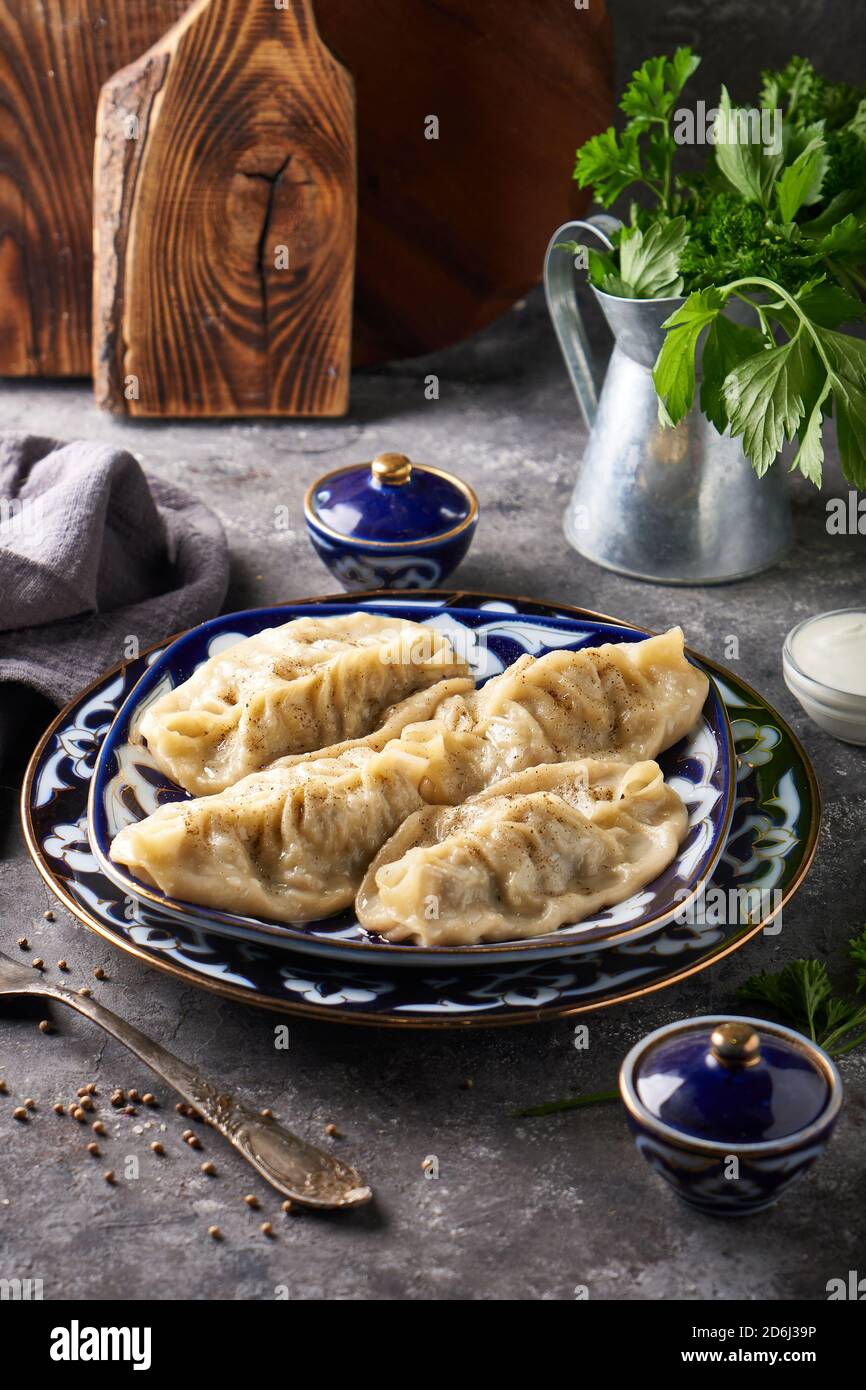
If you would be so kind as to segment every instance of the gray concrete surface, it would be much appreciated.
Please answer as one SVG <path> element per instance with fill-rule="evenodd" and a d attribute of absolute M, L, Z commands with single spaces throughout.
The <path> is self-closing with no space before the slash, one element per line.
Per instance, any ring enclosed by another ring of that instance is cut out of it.
<path fill-rule="evenodd" d="M 825 800 L 824 830 L 814 870 L 786 913 L 781 936 L 759 940 L 692 982 L 646 1001 L 591 1016 L 589 1051 L 575 1051 L 572 1024 L 450 1035 L 401 1034 L 292 1021 L 289 1052 L 274 1050 L 274 1017 L 191 990 L 104 947 L 57 907 L 54 923 L 41 916 L 52 903 L 14 831 L 16 788 L 2 789 L 7 838 L 2 874 L 2 944 L 6 950 L 22 930 L 45 960 L 68 959 L 74 981 L 90 980 L 104 1002 L 316 1140 L 331 1120 L 344 1135 L 337 1142 L 377 1189 L 376 1207 L 347 1217 L 282 1217 L 278 1203 L 217 1136 L 203 1136 L 219 1177 L 203 1177 L 164 1089 L 155 1129 L 134 1133 L 148 1113 L 110 1125 L 102 1159 L 89 1158 L 77 1123 L 53 1115 L 49 1104 L 95 1078 L 103 1095 L 115 1085 L 149 1088 L 149 1073 L 85 1022 L 58 1013 L 56 1035 L 37 1031 L 41 1008 L 0 1010 L 0 1071 L 12 1094 L 0 1101 L 0 1276 L 43 1278 L 46 1296 L 267 1299 L 285 1285 L 293 1298 L 569 1298 L 580 1283 L 596 1298 L 823 1298 L 827 1279 L 866 1268 L 864 1233 L 866 1054 L 842 1062 L 848 1102 L 829 1156 L 775 1211 L 744 1223 L 722 1225 L 682 1210 L 636 1155 L 618 1105 L 536 1121 L 510 1118 L 513 1108 L 576 1091 L 608 1088 L 630 1043 L 664 1021 L 733 1006 L 736 986 L 753 971 L 813 953 L 845 972 L 845 941 L 865 918 L 863 752 L 828 739 L 806 721 L 782 685 L 779 647 L 793 621 L 812 612 L 863 601 L 866 566 L 863 537 L 828 537 L 824 497 L 795 483 L 798 540 L 790 559 L 773 573 L 732 587 L 678 591 L 643 585 L 596 570 L 568 549 L 559 527 L 584 435 L 539 297 L 476 340 L 437 358 L 359 375 L 350 420 L 326 424 L 129 425 L 96 413 L 84 384 L 5 385 L 1 397 L 3 426 L 123 441 L 152 469 L 203 494 L 223 519 L 233 549 L 231 608 L 330 590 L 302 529 L 299 504 L 308 481 L 325 469 L 395 447 L 455 470 L 477 487 L 483 511 L 476 542 L 458 577 L 467 585 L 582 603 L 654 627 L 681 621 L 696 648 L 720 656 L 725 635 L 740 637 L 740 671 L 786 713 L 814 759 Z M 121 1173 L 127 1153 L 140 1156 L 140 1178 L 109 1189 L 101 1175 L 108 1165 Z M 10 1119 L 13 1100 L 34 1096 L 39 1108 L 26 1127 Z M 290 535 L 273 530 L 273 506 L 287 502 L 298 524 Z M 422 382 L 431 369 L 441 377 L 441 399 L 426 402 Z M 430 1153 L 439 1159 L 440 1179 L 426 1180 L 420 1163 Z M 246 1192 L 260 1194 L 262 1214 L 243 1206 Z M 278 1235 L 268 1242 L 257 1227 L 273 1217 Z M 159 1160 L 148 1149 L 156 1134 L 170 1153 Z M 217 1246 L 205 1234 L 214 1222 L 226 1239 Z M 110 978 L 97 985 L 91 971 L 101 961 Z M 831 467 L 825 495 L 843 490 Z"/>
<path fill-rule="evenodd" d="M 559 525 L 585 435 L 538 295 L 475 341 L 433 359 L 361 374 L 354 381 L 352 415 L 337 423 L 133 425 L 96 413 L 86 384 L 6 383 L 0 389 L 0 425 L 69 437 L 84 435 L 125 443 L 150 469 L 201 493 L 220 514 L 232 548 L 231 608 L 328 591 L 331 584 L 303 534 L 300 506 L 305 485 L 324 469 L 397 448 L 459 472 L 478 489 L 483 514 L 473 549 L 457 578 L 466 585 L 581 603 L 653 627 L 681 621 L 696 648 L 721 657 L 725 635 L 740 637 L 740 671 L 789 717 L 815 762 L 825 804 L 823 833 L 813 872 L 786 912 L 781 935 L 758 940 L 693 981 L 641 1003 L 591 1016 L 589 1051 L 574 1050 L 572 1024 L 448 1035 L 372 1031 L 292 1021 L 289 1052 L 274 1050 L 274 1017 L 195 991 L 108 950 L 55 905 L 29 862 L 16 827 L 16 786 L 1 788 L 0 947 L 6 950 L 23 931 L 46 961 L 67 958 L 72 981 L 92 983 L 102 1001 L 315 1140 L 332 1120 L 343 1134 L 337 1143 L 376 1188 L 376 1206 L 347 1217 L 282 1217 L 278 1202 L 217 1136 L 204 1135 L 205 1154 L 189 1150 L 164 1087 L 162 1110 L 111 1124 L 99 1160 L 87 1156 L 83 1130 L 49 1106 L 95 1078 L 104 1097 L 115 1084 L 145 1090 L 154 1083 L 145 1068 L 83 1021 L 56 1011 L 57 1033 L 46 1037 L 36 1029 L 43 1010 L 5 1005 L 0 1012 L 0 1070 L 11 1095 L 0 1098 L 0 1277 L 42 1278 L 45 1298 L 272 1299 L 282 1289 L 293 1298 L 569 1299 L 584 1284 L 593 1299 L 824 1299 L 827 1279 L 866 1269 L 866 1053 L 843 1060 L 846 1106 L 829 1156 L 774 1211 L 745 1222 L 721 1224 L 681 1209 L 637 1156 L 617 1105 L 531 1122 L 510 1118 L 513 1108 L 564 1094 L 610 1087 L 630 1043 L 663 1021 L 733 1007 L 735 987 L 752 972 L 815 953 L 845 976 L 845 942 L 865 919 L 863 751 L 831 741 L 808 723 L 782 685 L 779 648 L 792 622 L 815 611 L 863 602 L 866 588 L 865 538 L 827 536 L 824 500 L 847 490 L 831 465 L 823 497 L 796 481 L 797 544 L 786 564 L 770 574 L 725 589 L 678 591 L 642 585 L 596 570 L 568 549 Z M 793 48 L 815 54 L 833 76 L 854 78 L 862 60 L 863 16 L 858 5 L 732 1 L 658 5 L 612 0 L 620 80 L 647 54 L 687 40 L 704 53 L 707 98 L 735 63 L 746 92 L 764 64 L 783 61 Z M 11 1120 L 12 1104 L 29 1094 L 39 1107 L 26 1127 Z M 288 504 L 297 523 L 288 535 L 272 526 L 275 504 Z M 432 370 L 441 377 L 440 401 L 424 400 L 424 376 Z M 440 1179 L 426 1180 L 420 1164 L 431 1153 L 439 1159 Z M 139 1180 L 122 1179 L 126 1155 L 140 1158 Z M 198 1173 L 206 1155 L 219 1168 L 217 1179 Z M 277 1237 L 268 1242 L 257 1227 L 270 1217 Z M 101 1177 L 108 1165 L 122 1177 L 113 1189 Z M 260 1195 L 261 1213 L 244 1207 L 247 1192 Z M 226 1235 L 218 1246 L 205 1233 L 214 1222 Z M 150 1154 L 154 1135 L 165 1143 L 167 1158 Z M 108 969 L 106 982 L 91 979 L 98 962 Z"/>

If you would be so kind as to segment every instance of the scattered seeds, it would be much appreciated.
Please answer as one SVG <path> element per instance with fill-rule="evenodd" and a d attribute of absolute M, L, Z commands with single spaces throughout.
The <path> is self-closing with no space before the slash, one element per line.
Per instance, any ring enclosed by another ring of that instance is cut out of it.
<path fill-rule="evenodd" d="M 471 1078 L 465 1078 L 461 1083 L 461 1089 L 465 1090 L 469 1090 L 473 1089 L 474 1085 L 474 1080 Z"/>
<path fill-rule="evenodd" d="M 247 1194 L 243 1200 L 251 1209 L 258 1209 L 260 1205 L 258 1197 L 254 1194 Z"/>
<path fill-rule="evenodd" d="M 16 1120 L 24 1122 L 28 1120 L 28 1111 L 23 1107 L 16 1107 L 13 1111 L 13 1116 Z"/>
<path fill-rule="evenodd" d="M 57 963 L 57 968 L 64 972 L 68 971 L 69 968 L 66 960 L 61 958 Z"/>
<path fill-rule="evenodd" d="M 51 1021 L 47 1019 L 42 1019 L 38 1025 L 39 1031 L 45 1034 L 51 1033 L 53 1031 L 53 1027 Z"/>
<path fill-rule="evenodd" d="M 132 1105 L 127 1105 L 122 1108 L 121 1114 L 130 1115 L 135 1115 L 138 1113 L 136 1107 Z"/>
<path fill-rule="evenodd" d="M 93 1131 L 98 1134 L 103 1135 L 106 1133 L 105 1126 L 101 1120 L 98 1120 L 93 1123 L 91 1127 Z"/>
<path fill-rule="evenodd" d="M 86 1094 L 93 1095 L 98 1094 L 96 1082 L 91 1082 L 86 1085 L 84 1089 Z"/>
<path fill-rule="evenodd" d="M 155 1141 L 151 1143 L 151 1149 L 156 1155 L 163 1156 L 165 1153 L 165 1149 L 163 1145 L 160 1141 Z"/>
<path fill-rule="evenodd" d="M 124 1103 L 126 1098 L 123 1089 L 117 1088 L 111 1093 L 110 1102 L 113 1106 L 118 1106 Z"/>
<path fill-rule="evenodd" d="M 188 1146 L 196 1150 L 200 1150 L 202 1146 L 201 1142 L 196 1135 L 191 1135 L 187 1142 Z"/>
<path fill-rule="evenodd" d="M 88 1094 L 84 1094 L 80 1100 L 80 1108 L 91 1113 L 94 1109 L 94 1103 L 92 1097 Z"/>
<path fill-rule="evenodd" d="M 260 1230 L 263 1235 L 269 1238 L 273 1237 L 273 1225 L 269 1222 L 263 1222 L 260 1226 Z"/>
<path fill-rule="evenodd" d="M 41 957 L 34 957 L 31 963 L 33 968 L 41 971 L 45 968 L 44 961 Z"/>
<path fill-rule="evenodd" d="M 217 1172 L 214 1164 L 210 1161 L 205 1161 L 201 1166 L 200 1172 L 208 1176 L 216 1176 Z"/>
<path fill-rule="evenodd" d="M 98 980 L 103 980 L 106 978 L 106 974 L 102 966 L 98 966 L 93 970 L 94 977 Z"/>
<path fill-rule="evenodd" d="M 223 1238 L 221 1230 L 219 1226 L 213 1225 L 208 1228 L 208 1235 L 213 1239 L 219 1241 Z"/>
<path fill-rule="evenodd" d="M 130 1088 L 127 1093 L 128 1100 L 131 1102 L 137 1102 L 142 1098 L 136 1088 Z"/>
<path fill-rule="evenodd" d="M 324 1132 L 329 1137 L 338 1137 L 339 1133 L 337 1126 L 333 1123 L 330 1123 L 325 1126 Z"/>
<path fill-rule="evenodd" d="M 87 1146 L 87 1150 L 90 1154 L 94 1156 L 98 1156 L 101 1152 L 99 1146 L 96 1142 L 90 1142 Z"/>
<path fill-rule="evenodd" d="M 288 1213 L 292 1211 L 294 1205 L 291 1200 L 287 1199 L 281 1204 L 281 1209 L 284 1213 Z"/>
<path fill-rule="evenodd" d="M 187 1129 L 182 1132 L 182 1139 L 188 1142 L 193 1136 L 193 1130 Z"/>
<path fill-rule="evenodd" d="M 110 1184 L 115 1184 L 116 1180 L 116 1176 L 114 1170 L 107 1170 L 103 1175 L 105 1181 Z"/>
<path fill-rule="evenodd" d="M 36 1108 L 35 1100 L 31 1097 L 27 1097 L 24 1101 L 24 1105 L 28 1110 L 32 1110 Z"/>
<path fill-rule="evenodd" d="M 48 909 L 43 914 L 45 920 L 51 922 L 55 920 L 55 916 L 54 912 Z"/>
<path fill-rule="evenodd" d="M 88 987 L 81 987 L 78 991 L 79 996 L 87 998 L 92 996 L 92 992 Z"/>
<path fill-rule="evenodd" d="M 142 1097 L 142 1103 L 148 1106 L 154 1106 L 157 1104 L 155 1095 L 147 1091 Z"/>
<path fill-rule="evenodd" d="M 55 1113 L 61 1115 L 65 1113 L 65 1108 L 62 1102 L 55 1102 L 52 1108 Z"/>
<path fill-rule="evenodd" d="M 273 1111 L 269 1108 L 264 1108 L 260 1110 L 260 1115 L 264 1118 L 270 1119 L 274 1117 Z"/>
<path fill-rule="evenodd" d="M 26 951 L 30 949 L 29 939 L 23 936 L 17 939 L 17 944 L 21 949 Z"/>
<path fill-rule="evenodd" d="M 176 1113 L 185 1116 L 189 1113 L 189 1108 L 184 1102 L 178 1102 L 175 1106 Z"/>
<path fill-rule="evenodd" d="M 76 1106 L 72 1111 L 73 1118 L 80 1123 L 85 1122 L 87 1117 L 85 1110 L 81 1106 Z"/>
<path fill-rule="evenodd" d="M 0 1094 L 7 1094 L 7 1085 L 4 1079 L 0 1079 Z"/>

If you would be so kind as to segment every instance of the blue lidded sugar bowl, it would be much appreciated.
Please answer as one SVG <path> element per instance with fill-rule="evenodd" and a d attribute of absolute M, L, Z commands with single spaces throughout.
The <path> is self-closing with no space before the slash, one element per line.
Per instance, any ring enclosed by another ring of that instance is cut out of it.
<path fill-rule="evenodd" d="M 478 505 L 474 492 L 465 482 L 439 468 L 413 463 L 403 454 L 383 453 L 369 463 L 356 464 L 327 473 L 312 484 L 305 497 L 304 508 L 308 534 L 322 561 L 345 589 L 432 589 L 444 581 L 465 556 L 477 525 Z"/>
<path fill-rule="evenodd" d="M 641 1040 L 627 1055 L 620 1070 L 620 1090 L 638 1150 L 684 1202 L 710 1215 L 735 1216 L 761 1211 L 774 1203 L 785 1189 L 821 1156 L 829 1140 L 841 1106 L 842 1084 L 837 1069 L 821 1048 L 790 1028 L 753 1018 L 715 1015 L 666 1025 Z"/>

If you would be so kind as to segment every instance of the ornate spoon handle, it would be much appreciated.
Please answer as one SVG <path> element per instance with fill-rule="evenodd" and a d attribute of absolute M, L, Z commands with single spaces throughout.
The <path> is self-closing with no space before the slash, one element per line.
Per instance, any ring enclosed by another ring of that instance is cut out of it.
<path fill-rule="evenodd" d="M 25 991 L 51 997 L 79 1011 L 125 1045 L 190 1103 L 207 1122 L 227 1138 L 270 1184 L 289 1198 L 312 1208 L 352 1208 L 368 1201 L 372 1194 L 354 1169 L 337 1158 L 295 1136 L 275 1120 L 261 1115 L 196 1073 L 193 1068 L 96 1000 L 53 985 L 43 984 Z"/>

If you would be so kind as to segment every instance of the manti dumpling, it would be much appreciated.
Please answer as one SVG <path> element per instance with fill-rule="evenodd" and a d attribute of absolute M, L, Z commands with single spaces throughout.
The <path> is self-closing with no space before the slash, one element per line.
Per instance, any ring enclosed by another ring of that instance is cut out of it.
<path fill-rule="evenodd" d="M 684 736 L 696 723 L 709 690 L 708 677 L 685 658 L 683 633 L 678 627 L 658 636 L 632 643 L 610 644 L 578 650 L 556 649 L 539 658 L 526 655 L 478 690 L 441 701 L 431 722 L 405 728 L 400 737 L 403 748 L 428 762 L 422 793 L 426 802 L 454 806 L 511 773 L 542 764 L 570 761 L 590 756 L 634 762 L 653 758 Z"/>
<path fill-rule="evenodd" d="M 423 693 L 429 700 L 429 712 L 406 721 L 406 702 L 392 715 L 402 727 L 387 740 L 379 733 L 320 753 L 282 759 L 215 796 L 170 805 L 120 832 L 111 846 L 111 857 L 168 895 L 207 906 L 290 922 L 326 916 L 351 904 L 368 864 L 404 819 L 426 804 L 455 806 L 512 773 L 546 763 L 570 762 L 589 756 L 632 762 L 652 758 L 688 732 L 699 716 L 709 686 L 706 676 L 684 658 L 682 631 L 676 630 L 641 642 L 550 653 L 540 658 L 524 657 L 477 692 L 467 680 L 446 682 Z"/>
<path fill-rule="evenodd" d="M 364 927 L 394 942 L 411 941 L 424 946 L 448 946 L 536 937 L 577 922 L 629 897 L 660 874 L 673 859 L 687 831 L 688 817 L 679 795 L 666 784 L 656 762 L 627 763 L 587 759 L 572 763 L 542 766 L 509 777 L 457 808 L 425 807 L 408 818 L 382 848 L 367 871 L 356 900 L 357 918 Z"/>
<path fill-rule="evenodd" d="M 198 796 L 218 792 L 283 755 L 306 752 L 365 735 L 379 724 L 386 709 L 416 690 L 469 671 L 464 661 L 457 658 L 446 636 L 432 628 L 401 619 L 360 612 L 330 617 L 297 619 L 243 640 L 208 660 L 188 680 L 155 701 L 143 714 L 134 735 L 145 740 L 158 766 L 184 789 Z"/>
<path fill-rule="evenodd" d="M 209 907 L 284 921 L 298 921 L 326 916 L 350 905 L 370 857 L 408 815 L 424 804 L 419 788 L 426 765 L 400 747 L 399 734 L 408 723 L 423 723 L 443 700 L 472 690 L 472 679 L 456 677 L 409 696 L 390 711 L 382 727 L 370 735 L 320 751 L 287 757 L 213 795 L 164 805 L 151 815 L 120 830 L 111 845 L 111 857 L 169 895 Z"/>

